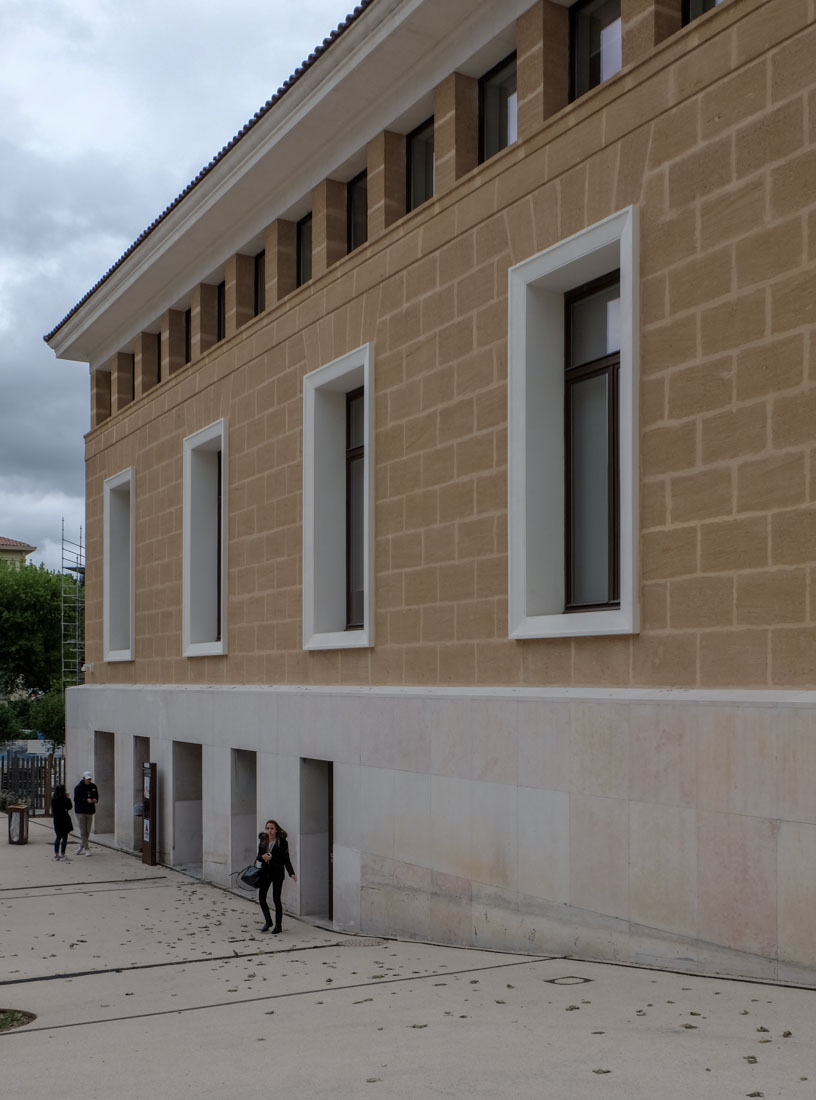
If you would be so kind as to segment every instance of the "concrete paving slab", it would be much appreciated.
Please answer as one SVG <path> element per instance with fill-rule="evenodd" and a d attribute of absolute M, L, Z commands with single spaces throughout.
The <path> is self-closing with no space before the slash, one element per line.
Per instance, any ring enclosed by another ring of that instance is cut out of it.
<path fill-rule="evenodd" d="M 27 846 L 0 845 L 0 1008 L 19 1008 L 37 1015 L 29 1026 L 0 1034 L 0 1078 L 3 1096 L 36 1100 L 58 1089 L 63 1097 L 127 1099 L 157 1092 L 167 1097 L 316 1098 L 513 1097 L 679 1099 L 753 1096 L 811 1098 L 816 1088 L 816 992 L 533 955 L 525 956 L 343 935 L 288 917 L 282 936 L 260 935 L 257 904 L 164 867 L 148 868 L 128 854 L 96 847 L 94 857 L 65 864 L 52 862 L 50 823 L 36 820 Z"/>

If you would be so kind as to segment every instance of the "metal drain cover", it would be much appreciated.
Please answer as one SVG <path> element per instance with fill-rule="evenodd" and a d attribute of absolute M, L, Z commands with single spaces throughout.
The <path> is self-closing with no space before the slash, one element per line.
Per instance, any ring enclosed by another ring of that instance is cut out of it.
<path fill-rule="evenodd" d="M 561 977 L 544 980 L 550 984 L 563 985 L 567 986 L 590 983 L 594 980 L 577 976 L 565 976 Z"/>

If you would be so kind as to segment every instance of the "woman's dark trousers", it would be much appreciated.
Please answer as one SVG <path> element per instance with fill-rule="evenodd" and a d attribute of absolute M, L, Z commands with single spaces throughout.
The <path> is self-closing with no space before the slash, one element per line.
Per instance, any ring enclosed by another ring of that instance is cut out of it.
<path fill-rule="evenodd" d="M 270 910 L 267 901 L 267 895 L 271 884 L 273 890 L 273 902 L 275 910 L 275 921 L 274 926 L 277 930 L 281 928 L 282 914 L 282 905 L 281 896 L 283 879 L 267 879 L 261 883 L 259 890 L 259 901 L 266 923 L 271 924 L 272 922 Z"/>

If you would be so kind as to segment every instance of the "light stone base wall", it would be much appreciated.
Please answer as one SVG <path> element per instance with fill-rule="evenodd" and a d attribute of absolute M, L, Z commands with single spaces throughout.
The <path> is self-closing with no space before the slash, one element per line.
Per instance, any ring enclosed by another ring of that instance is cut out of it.
<path fill-rule="evenodd" d="M 173 849 L 172 740 L 202 744 L 203 876 L 226 885 L 239 831 L 256 830 L 245 814 L 230 812 L 229 750 L 236 747 L 257 753 L 257 826 L 273 815 L 289 829 L 293 861 L 298 869 L 302 758 L 334 762 L 334 922 L 338 929 L 511 950 L 529 951 L 806 983 L 816 982 L 816 940 L 811 933 L 816 894 L 816 693 L 616 690 L 474 690 L 88 686 L 68 691 L 68 776 L 93 765 L 94 730 L 115 732 L 117 844 L 132 847 L 133 736 L 150 737 L 150 758 L 159 764 L 159 857 L 168 862 Z M 300 885 L 287 880 L 284 902 L 290 911 L 300 912 Z"/>

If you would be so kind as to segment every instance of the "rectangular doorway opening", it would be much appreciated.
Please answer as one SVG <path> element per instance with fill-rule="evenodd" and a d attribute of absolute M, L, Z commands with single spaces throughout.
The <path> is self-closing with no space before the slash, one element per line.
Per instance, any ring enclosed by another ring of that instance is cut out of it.
<path fill-rule="evenodd" d="M 93 780 L 99 791 L 99 801 L 94 814 L 93 831 L 101 842 L 113 845 L 115 841 L 115 741 L 114 732 L 94 731 L 94 751 Z"/>
<path fill-rule="evenodd" d="M 298 874 L 300 886 L 301 914 L 319 917 L 332 921 L 333 915 L 333 762 L 301 758 L 300 775 L 300 841 Z"/>
<path fill-rule="evenodd" d="M 142 811 L 143 793 L 143 781 L 142 770 L 145 763 L 149 762 L 150 756 L 150 737 L 135 736 L 133 740 L 133 802 L 134 806 L 133 825 L 133 848 L 140 853 L 142 849 L 143 833 L 143 815 Z"/>
<path fill-rule="evenodd" d="M 231 790 L 230 873 L 238 872 L 254 860 L 257 852 L 256 793 L 257 784 L 256 773 L 256 753 L 253 751 L 234 749 L 231 752 Z"/>
<path fill-rule="evenodd" d="M 203 869 L 202 784 L 202 745 L 173 741 L 173 838 L 172 865 L 193 876 L 202 877 Z"/>

